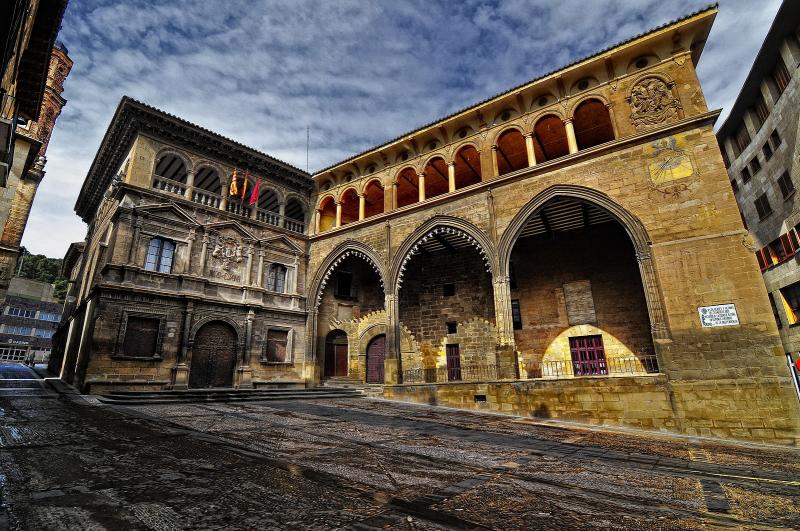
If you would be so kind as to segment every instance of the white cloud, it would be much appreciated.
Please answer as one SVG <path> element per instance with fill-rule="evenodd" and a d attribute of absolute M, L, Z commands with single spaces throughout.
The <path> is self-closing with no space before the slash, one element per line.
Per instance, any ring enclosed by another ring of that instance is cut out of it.
<path fill-rule="evenodd" d="M 167 3 L 139 1 L 82 0 L 70 2 L 60 35 L 76 64 L 65 85 L 68 103 L 58 122 L 48 153 L 47 173 L 36 199 L 23 242 L 31 251 L 61 257 L 70 242 L 83 239 L 86 227 L 72 211 L 81 184 L 121 96 L 126 94 L 304 168 L 306 123 L 312 127 L 310 169 L 323 167 L 626 38 L 705 6 L 705 0 L 562 0 L 556 3 L 524 0 L 447 2 L 434 0 L 388 2 L 352 0 L 322 1 L 177 0 Z M 727 106 L 733 101 L 780 1 L 721 0 L 720 13 L 698 69 L 710 107 Z"/>

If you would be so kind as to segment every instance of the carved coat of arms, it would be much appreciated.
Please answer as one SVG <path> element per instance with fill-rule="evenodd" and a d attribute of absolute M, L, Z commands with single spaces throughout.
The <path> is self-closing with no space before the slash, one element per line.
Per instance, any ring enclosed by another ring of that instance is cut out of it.
<path fill-rule="evenodd" d="M 661 79 L 654 77 L 650 77 L 641 80 L 632 88 L 631 95 L 628 99 L 632 110 L 630 118 L 633 125 L 638 129 L 645 129 L 665 122 L 669 120 L 678 118 L 681 104 L 673 95 L 670 86 Z"/>
<path fill-rule="evenodd" d="M 233 265 L 242 262 L 242 251 L 240 243 L 231 237 L 221 237 L 217 239 L 211 254 L 211 256 L 221 262 L 222 270 L 229 271 Z"/>

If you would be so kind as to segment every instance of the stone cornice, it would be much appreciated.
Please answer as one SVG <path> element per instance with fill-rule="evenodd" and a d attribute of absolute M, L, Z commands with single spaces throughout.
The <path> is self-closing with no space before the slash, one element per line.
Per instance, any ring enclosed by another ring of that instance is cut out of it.
<path fill-rule="evenodd" d="M 122 163 L 137 135 L 142 133 L 178 147 L 199 153 L 211 159 L 265 176 L 301 193 L 310 193 L 313 187 L 310 174 L 263 153 L 172 115 L 125 96 L 120 103 L 105 134 L 87 175 L 75 206 L 75 211 L 87 224 L 92 217 L 115 173 Z"/>

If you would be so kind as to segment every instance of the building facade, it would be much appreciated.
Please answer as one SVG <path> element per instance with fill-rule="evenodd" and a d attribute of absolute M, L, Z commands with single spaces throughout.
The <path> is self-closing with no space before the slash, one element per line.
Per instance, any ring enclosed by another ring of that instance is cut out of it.
<path fill-rule="evenodd" d="M 61 317 L 62 305 L 53 297 L 53 286 L 48 283 L 14 276 L 9 285 L 7 296 L 0 315 L 0 360 L 34 363 L 47 363 L 51 350 L 53 337 Z"/>
<path fill-rule="evenodd" d="M 0 303 L 4 298 L 20 252 L 20 244 L 37 188 L 44 176 L 45 154 L 48 142 L 57 118 L 66 101 L 61 96 L 64 81 L 72 65 L 65 47 L 56 41 L 67 0 L 9 0 L 0 6 L 0 34 L 4 37 L 0 47 L 0 71 L 3 77 L 0 86 L 0 212 Z"/>
<path fill-rule="evenodd" d="M 800 122 L 800 5 L 786 0 L 779 11 L 727 119 L 717 133 L 742 218 L 753 239 L 752 246 L 759 263 L 789 364 L 797 358 L 800 347 L 800 272 L 795 256 L 800 250 L 800 200 L 795 193 L 800 171 L 800 139 L 797 134 Z"/>
<path fill-rule="evenodd" d="M 634 38 L 409 133 L 310 176 L 288 167 L 285 181 L 258 167 L 271 159 L 263 155 L 237 159 L 213 149 L 226 140 L 187 124 L 125 98 L 94 161 L 75 209 L 90 226 L 83 250 L 74 258 L 75 310 L 65 321 L 59 372 L 89 393 L 119 387 L 145 389 L 215 386 L 205 375 L 216 362 L 229 377 L 222 385 L 373 383 L 388 398 L 555 418 L 792 443 L 798 442 L 800 420 L 771 309 L 734 200 L 712 128 L 719 112 L 708 110 L 694 70 L 717 10 L 712 7 Z M 234 168 L 264 176 L 278 188 L 253 211 L 225 193 Z M 131 317 L 137 330 L 150 330 L 149 357 L 127 355 Z M 283 365 L 269 360 L 284 347 L 270 347 L 273 330 L 289 332 Z M 208 356 L 224 335 L 237 359 L 225 366 L 228 355 Z M 270 271 L 275 264 L 292 271 L 277 290 Z M 167 246 L 172 270 L 155 272 Z M 273 251 L 272 242 L 294 254 L 295 260 Z M 125 117 L 135 109 L 150 115 L 134 120 Z M 207 164 L 219 175 L 208 181 Z M 163 123 L 157 132 L 142 124 Z"/>

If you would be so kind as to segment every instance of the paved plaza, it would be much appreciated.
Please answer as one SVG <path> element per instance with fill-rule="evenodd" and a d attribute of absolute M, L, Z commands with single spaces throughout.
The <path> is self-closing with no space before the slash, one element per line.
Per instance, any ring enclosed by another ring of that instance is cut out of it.
<path fill-rule="evenodd" d="M 546 425 L 529 420 L 369 399 L 308 400 L 111 407 L 55 394 L 24 365 L 3 366 L 0 372 L 0 467 L 2 471 L 2 506 L 0 529 L 334 529 L 640 529 L 797 528 L 800 524 L 800 451 L 775 447 L 731 445 L 713 441 Z"/>

